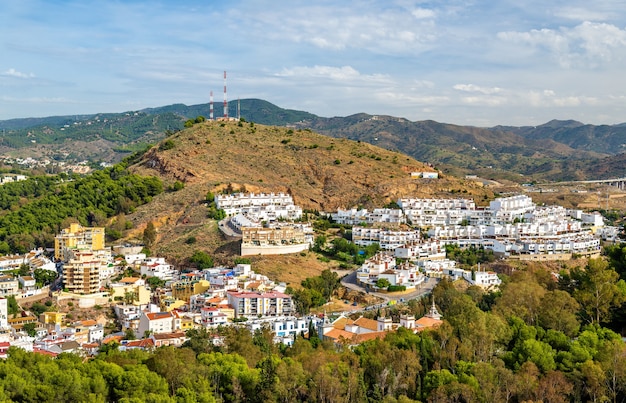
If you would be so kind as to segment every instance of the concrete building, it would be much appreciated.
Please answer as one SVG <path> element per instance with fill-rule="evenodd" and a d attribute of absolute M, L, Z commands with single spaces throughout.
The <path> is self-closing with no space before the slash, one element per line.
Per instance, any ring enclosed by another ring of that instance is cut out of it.
<path fill-rule="evenodd" d="M 172 280 L 176 274 L 174 267 L 166 262 L 165 258 L 159 257 L 151 257 L 143 260 L 140 265 L 140 275 L 148 277 L 156 277 L 162 280 Z"/>
<path fill-rule="evenodd" d="M 107 265 L 107 261 L 98 256 L 92 252 L 75 252 L 73 258 L 63 265 L 63 274 L 64 286 L 71 292 L 79 294 L 89 294 L 98 292 L 101 286 L 100 281 L 100 271 L 102 267 Z"/>
<path fill-rule="evenodd" d="M 62 229 L 60 233 L 55 238 L 55 258 L 59 260 L 68 260 L 72 250 L 87 251 L 95 251 L 105 249 L 105 231 L 104 227 L 84 227 L 77 223 L 72 223 L 69 228 Z"/>
<path fill-rule="evenodd" d="M 292 196 L 287 194 L 281 193 L 276 194 L 272 193 L 269 194 L 241 193 L 226 195 L 216 195 L 214 199 L 217 208 L 224 210 L 227 216 L 234 216 L 238 214 L 242 214 L 247 216 L 256 221 L 274 221 L 278 219 L 297 220 L 301 218 L 302 214 L 302 209 L 294 204 Z"/>
<path fill-rule="evenodd" d="M 227 291 L 228 302 L 235 310 L 236 317 L 271 316 L 286 316 L 291 315 L 294 311 L 291 296 L 289 295 L 277 292 L 271 292 L 259 293 L 249 292 Z"/>
<path fill-rule="evenodd" d="M 17 295 L 20 291 L 19 290 L 19 283 L 17 279 L 11 276 L 2 275 L 4 276 L 0 276 L 0 297 L 5 297 L 13 295 Z"/>
<path fill-rule="evenodd" d="M 312 237 L 308 237 L 306 232 L 301 226 L 291 225 L 281 225 L 270 228 L 261 228 L 257 227 L 249 228 L 242 228 L 242 233 L 241 256 L 282 254 L 297 253 L 303 251 L 308 250 L 312 241 Z"/>
<path fill-rule="evenodd" d="M 143 312 L 140 318 L 137 337 L 143 337 L 147 330 L 152 334 L 171 333 L 180 328 L 178 323 L 180 320 L 175 312 L 150 312 L 152 313 Z"/>

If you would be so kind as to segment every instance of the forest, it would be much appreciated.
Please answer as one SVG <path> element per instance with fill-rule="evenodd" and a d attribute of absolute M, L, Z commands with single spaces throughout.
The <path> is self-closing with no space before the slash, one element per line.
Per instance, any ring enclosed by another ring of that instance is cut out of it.
<path fill-rule="evenodd" d="M 417 332 L 402 328 L 385 336 L 353 347 L 348 340 L 337 345 L 325 341 L 311 328 L 307 338 L 299 336 L 292 346 L 273 344 L 270 329 L 262 329 L 253 334 L 244 327 L 224 327 L 211 333 L 203 329 L 188 331 L 188 341 L 180 348 L 164 347 L 148 352 L 137 350 L 122 351 L 117 344 L 103 344 L 100 354 L 89 360 L 65 352 L 55 359 L 11 348 L 7 360 L 0 362 L 0 401 L 185 402 L 412 402 L 514 402 L 533 401 L 556 402 L 617 402 L 626 400 L 626 346 L 620 334 L 624 327 L 625 286 L 626 244 L 610 246 L 602 258 L 588 260 L 586 265 L 556 275 L 542 268 L 518 270 L 506 277 L 499 292 L 490 292 L 442 280 L 429 298 L 413 301 L 369 314 L 396 317 L 405 312 L 422 316 L 429 307 L 431 296 L 445 320 L 439 328 Z M 222 342 L 213 344 L 217 334 Z"/>
<path fill-rule="evenodd" d="M 138 206 L 147 203 L 155 196 L 163 191 L 163 184 L 158 177 L 143 177 L 130 173 L 127 169 L 127 163 L 120 163 L 114 166 L 83 177 L 76 175 L 35 176 L 23 181 L 10 183 L 0 186 L 0 254 L 15 253 L 24 253 L 35 247 L 51 247 L 54 243 L 54 235 L 59 232 L 65 219 L 72 217 L 87 226 L 104 226 L 108 219 L 114 215 L 130 213 Z"/>

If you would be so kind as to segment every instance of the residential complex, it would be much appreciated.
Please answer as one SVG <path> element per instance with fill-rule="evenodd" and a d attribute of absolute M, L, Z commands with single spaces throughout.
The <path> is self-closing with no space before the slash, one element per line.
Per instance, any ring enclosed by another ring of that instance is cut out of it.
<path fill-rule="evenodd" d="M 234 216 L 238 214 L 242 214 L 251 218 L 257 221 L 274 221 L 279 219 L 296 220 L 302 218 L 302 209 L 294 204 L 292 196 L 284 193 L 272 194 L 239 193 L 234 194 L 222 195 L 216 195 L 214 199 L 217 209 L 223 209 L 227 216 Z"/>

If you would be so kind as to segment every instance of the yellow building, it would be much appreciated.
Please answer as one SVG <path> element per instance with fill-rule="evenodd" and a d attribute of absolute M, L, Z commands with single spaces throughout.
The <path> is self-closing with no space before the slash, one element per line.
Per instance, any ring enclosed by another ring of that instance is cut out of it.
<path fill-rule="evenodd" d="M 134 305 L 146 305 L 150 303 L 150 292 L 144 285 L 130 284 L 121 283 L 110 284 L 111 293 L 111 297 L 115 300 L 120 300 L 127 302 L 129 302 Z M 125 301 L 128 299 L 133 301 Z"/>
<path fill-rule="evenodd" d="M 89 250 L 93 251 L 105 249 L 105 227 L 83 227 L 77 223 L 72 223 L 69 228 L 62 229 L 60 233 L 55 238 L 55 259 L 68 260 L 68 252 L 72 250 Z"/>
<path fill-rule="evenodd" d="M 186 332 L 186 331 L 194 328 L 199 327 L 193 320 L 192 318 L 183 316 L 180 320 L 180 330 Z"/>
<path fill-rule="evenodd" d="M 45 325 L 61 325 L 66 315 L 65 313 L 57 312 L 43 312 L 40 316 L 40 321 Z"/>
<path fill-rule="evenodd" d="M 184 280 L 173 283 L 171 287 L 172 291 L 172 296 L 177 299 L 189 303 L 191 295 L 201 294 L 207 291 L 210 287 L 209 281 L 205 280 Z"/>
<path fill-rule="evenodd" d="M 177 299 L 173 297 L 165 297 L 160 300 L 160 308 L 162 312 L 170 312 L 173 310 L 178 309 L 185 305 L 186 303 L 185 301 Z"/>

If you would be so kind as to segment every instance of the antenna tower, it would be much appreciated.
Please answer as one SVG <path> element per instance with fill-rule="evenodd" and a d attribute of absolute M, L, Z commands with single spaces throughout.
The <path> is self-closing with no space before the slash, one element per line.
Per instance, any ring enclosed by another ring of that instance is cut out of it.
<path fill-rule="evenodd" d="M 210 120 L 214 120 L 214 114 L 213 97 L 213 92 L 211 89 L 210 94 L 210 109 L 209 118 Z"/>
<path fill-rule="evenodd" d="M 227 90 L 226 81 L 227 75 L 225 70 L 224 73 L 224 107 L 223 105 L 224 113 L 224 117 L 227 121 L 228 119 L 228 111 L 227 94 Z"/>
<path fill-rule="evenodd" d="M 240 120 L 240 100 L 238 97 L 237 108 L 237 120 Z"/>

